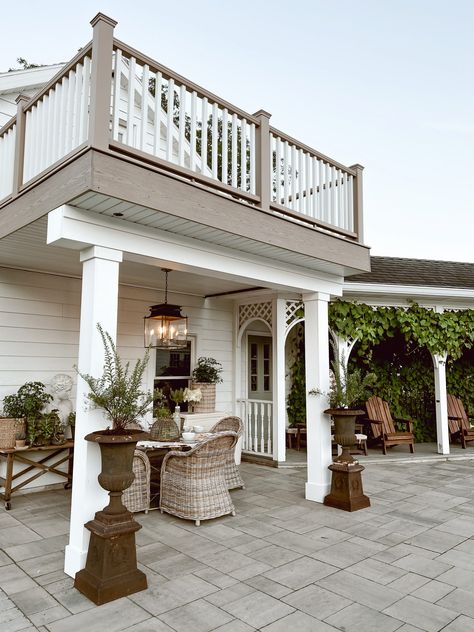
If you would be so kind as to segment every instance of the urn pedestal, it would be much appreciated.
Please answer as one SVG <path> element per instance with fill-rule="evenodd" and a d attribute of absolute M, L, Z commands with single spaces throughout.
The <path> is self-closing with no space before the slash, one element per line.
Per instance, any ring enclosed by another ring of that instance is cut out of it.
<path fill-rule="evenodd" d="M 331 484 L 331 490 L 324 500 L 325 505 L 352 512 L 370 506 L 370 500 L 363 492 L 361 472 L 365 469 L 350 453 L 350 449 L 355 443 L 355 421 L 357 416 L 365 414 L 363 410 L 329 409 L 323 412 L 331 415 L 334 420 L 334 441 L 342 446 L 342 454 L 327 468 L 332 471 Z"/>
<path fill-rule="evenodd" d="M 109 505 L 96 513 L 94 519 L 84 525 L 91 533 L 85 568 L 76 573 L 74 586 L 82 593 L 97 605 L 103 604 L 121 597 L 129 595 L 147 588 L 146 575 L 137 568 L 135 534 L 141 527 L 122 503 L 122 492 L 132 484 L 134 477 L 132 468 L 134 451 L 138 440 L 147 438 L 148 434 L 141 431 L 133 430 L 123 435 L 114 435 L 101 432 L 92 433 L 86 436 L 86 440 L 98 443 L 101 451 L 102 470 L 98 478 L 100 485 L 109 492 Z"/>

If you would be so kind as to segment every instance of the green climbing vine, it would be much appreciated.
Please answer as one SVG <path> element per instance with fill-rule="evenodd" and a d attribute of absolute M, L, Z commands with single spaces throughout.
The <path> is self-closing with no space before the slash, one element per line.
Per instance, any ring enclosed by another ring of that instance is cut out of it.
<path fill-rule="evenodd" d="M 377 374 L 377 381 L 373 389 L 374 393 L 389 401 L 394 416 L 411 418 L 414 422 L 415 441 L 434 441 L 436 436 L 435 419 L 435 402 L 432 354 L 447 355 L 447 388 L 449 392 L 461 398 L 470 414 L 474 414 L 474 310 L 448 310 L 440 313 L 412 302 L 407 308 L 386 306 L 374 307 L 361 303 L 339 300 L 329 304 L 329 325 L 333 332 L 347 340 L 358 339 L 350 358 L 350 367 Z M 287 402 L 287 410 L 290 424 L 304 423 L 305 405 L 304 368 L 304 346 L 300 349 L 295 361 L 290 368 L 290 391 Z"/>
<path fill-rule="evenodd" d="M 397 307 L 374 307 L 360 303 L 339 300 L 329 304 L 329 321 L 331 329 L 336 333 L 346 339 L 358 338 L 359 342 L 358 353 L 362 355 L 370 350 L 370 347 L 392 337 L 399 331 L 405 336 L 406 341 L 426 349 L 433 354 L 443 355 L 447 353 L 451 361 L 460 358 L 464 349 L 471 349 L 474 344 L 474 310 L 466 310 L 437 312 L 412 302 L 407 308 Z"/>

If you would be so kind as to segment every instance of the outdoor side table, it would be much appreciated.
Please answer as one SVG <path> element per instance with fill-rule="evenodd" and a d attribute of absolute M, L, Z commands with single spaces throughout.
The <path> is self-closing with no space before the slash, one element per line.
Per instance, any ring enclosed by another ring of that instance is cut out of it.
<path fill-rule="evenodd" d="M 0 485 L 4 487 L 4 492 L 0 494 L 0 500 L 4 501 L 6 511 L 11 508 L 11 498 L 13 494 L 46 473 L 52 473 L 67 479 L 64 485 L 66 489 L 71 487 L 72 481 L 74 441 L 68 441 L 61 445 L 36 446 L 23 449 L 0 449 L 0 459 L 6 459 L 6 470 L 5 477 L 0 477 Z M 37 461 L 30 457 L 31 452 L 45 452 L 44 456 Z M 57 468 L 66 461 L 68 465 L 67 471 L 63 471 Z M 14 473 L 14 463 L 25 466 Z M 33 474 L 24 480 L 17 481 L 29 473 Z"/>

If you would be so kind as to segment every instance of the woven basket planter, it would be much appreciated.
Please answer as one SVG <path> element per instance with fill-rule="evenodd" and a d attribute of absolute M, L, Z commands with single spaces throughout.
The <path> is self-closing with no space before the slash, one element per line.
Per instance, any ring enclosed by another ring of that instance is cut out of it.
<path fill-rule="evenodd" d="M 26 433 L 26 423 L 24 418 L 0 418 L 0 449 L 10 449 L 15 447 L 15 438 L 17 433 Z"/>
<path fill-rule="evenodd" d="M 216 384 L 213 383 L 193 382 L 193 389 L 199 388 L 202 394 L 202 398 L 200 402 L 194 404 L 194 413 L 208 413 L 215 412 L 216 392 Z"/>
<path fill-rule="evenodd" d="M 153 424 L 150 430 L 150 440 L 155 441 L 174 441 L 180 438 L 180 432 L 172 417 L 162 417 L 157 419 Z"/>

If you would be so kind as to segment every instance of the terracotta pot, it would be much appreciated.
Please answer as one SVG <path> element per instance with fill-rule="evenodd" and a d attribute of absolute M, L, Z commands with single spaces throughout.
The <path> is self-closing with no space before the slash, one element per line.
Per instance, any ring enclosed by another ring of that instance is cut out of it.
<path fill-rule="evenodd" d="M 334 460 L 336 462 L 349 463 L 355 461 L 350 453 L 350 448 L 356 443 L 355 434 L 355 423 L 357 416 L 364 415 L 364 411 L 355 409 L 328 409 L 323 412 L 332 416 L 334 423 L 334 441 L 342 447 L 342 454 Z"/>
<path fill-rule="evenodd" d="M 202 398 L 200 402 L 194 404 L 194 413 L 208 413 L 215 412 L 216 390 L 216 384 L 213 383 L 193 382 L 193 388 L 199 388 L 202 394 Z"/>

